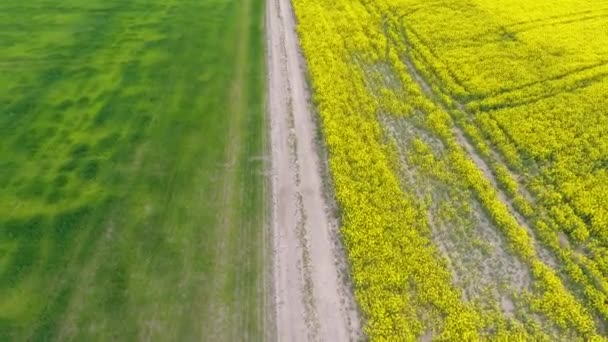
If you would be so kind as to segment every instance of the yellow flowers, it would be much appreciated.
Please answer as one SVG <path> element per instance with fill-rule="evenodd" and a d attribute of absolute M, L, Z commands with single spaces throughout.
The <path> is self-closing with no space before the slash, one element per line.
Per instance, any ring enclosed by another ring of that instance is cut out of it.
<path fill-rule="evenodd" d="M 413 163 L 448 184 L 460 182 L 473 192 L 487 215 L 501 232 L 514 255 L 532 272 L 533 284 L 531 292 L 524 296 L 534 312 L 541 314 L 557 326 L 579 337 L 595 338 L 597 333 L 594 318 L 597 311 L 607 318 L 600 304 L 606 298 L 603 278 L 597 287 L 591 279 L 608 275 L 608 252 L 603 242 L 608 240 L 608 208 L 587 191 L 593 188 L 608 197 L 608 190 L 598 182 L 608 175 L 599 171 L 581 179 L 582 172 L 591 168 L 581 154 L 591 152 L 599 166 L 608 152 L 608 143 L 599 142 L 602 129 L 590 130 L 580 125 L 591 122 L 582 115 L 604 110 L 592 104 L 564 112 L 566 98 L 579 105 L 585 95 L 604 104 L 599 97 L 605 87 L 594 85 L 561 98 L 560 91 L 581 87 L 604 66 L 586 68 L 572 59 L 560 64 L 558 56 L 545 56 L 543 48 L 524 44 L 530 34 L 510 28 L 513 19 L 487 15 L 494 8 L 489 0 L 473 0 L 466 7 L 458 0 L 432 4 L 417 0 L 294 0 L 301 42 L 307 61 L 330 158 L 331 171 L 343 216 L 342 233 L 351 264 L 357 299 L 367 323 L 365 331 L 372 341 L 417 340 L 423 335 L 449 340 L 493 339 L 522 340 L 543 335 L 531 324 L 525 329 L 497 313 L 489 318 L 482 316 L 483 310 L 464 299 L 459 289 L 453 284 L 451 271 L 432 239 L 427 208 L 412 198 L 395 169 L 400 162 L 391 149 L 395 142 L 387 138 L 379 119 L 384 115 L 416 119 L 417 127 L 441 141 L 445 159 L 437 159 L 423 139 L 412 138 Z M 502 190 L 495 188 L 454 136 L 460 128 L 476 146 L 481 156 L 490 160 L 491 171 Z M 589 249 L 599 257 L 597 262 L 559 245 L 559 230 L 567 232 L 574 243 L 589 243 Z M 561 263 L 557 270 L 544 263 L 536 247 L 539 243 L 546 245 Z M 511 199 L 516 210 L 531 222 L 532 232 L 523 227 L 501 195 L 501 190 Z M 564 147 L 580 133 L 580 142 L 595 138 L 598 146 Z M 533 203 L 520 193 L 525 184 L 541 203 Z M 537 20 L 518 12 L 517 21 Z M 566 74 L 573 68 L 582 68 L 580 74 Z M 608 127 L 608 119 L 594 119 L 599 123 Z M 544 74 L 554 77 L 546 83 L 541 80 Z M 575 127 L 577 133 L 566 133 L 567 127 Z M 508 0 L 511 7 L 524 1 Z"/>
<path fill-rule="evenodd" d="M 328 8 L 319 9 L 319 1 L 297 0 L 295 4 L 302 45 L 306 54 L 330 155 L 330 164 L 337 196 L 343 210 L 343 234 L 352 266 L 357 298 L 368 321 L 366 331 L 371 340 L 415 340 L 428 329 L 439 329 L 439 334 L 462 339 L 477 339 L 479 318 L 472 308 L 461 301 L 459 293 L 451 285 L 451 276 L 424 232 L 428 230 L 426 218 L 403 194 L 398 178 L 393 172 L 381 142 L 382 131 L 375 117 L 379 106 L 365 86 L 361 72 L 348 58 L 349 52 L 342 43 L 345 37 L 360 36 L 352 17 L 347 20 L 331 20 L 333 12 Z M 428 306 L 429 314 L 438 326 L 421 321 L 418 315 L 423 306 Z M 363 8 L 348 1 L 342 1 L 334 5 L 356 9 L 357 14 Z M 363 38 L 350 48 L 362 49 L 370 42 Z M 343 18 L 349 18 L 349 11 L 345 10 Z"/>

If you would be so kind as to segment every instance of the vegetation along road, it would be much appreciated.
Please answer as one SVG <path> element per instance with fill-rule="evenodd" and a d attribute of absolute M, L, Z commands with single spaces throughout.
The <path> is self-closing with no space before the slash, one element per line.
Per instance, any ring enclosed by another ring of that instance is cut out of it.
<path fill-rule="evenodd" d="M 104 340 L 264 340 L 265 301 L 264 260 L 266 201 L 263 154 L 265 150 L 263 0 L 196 1 L 160 0 L 29 0 L 5 0 L 0 2 L 0 209 L 0 340 Z"/>

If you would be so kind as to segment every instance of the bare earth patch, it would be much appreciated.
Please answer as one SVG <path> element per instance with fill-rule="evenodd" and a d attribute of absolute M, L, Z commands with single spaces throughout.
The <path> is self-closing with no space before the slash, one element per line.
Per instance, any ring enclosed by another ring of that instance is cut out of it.
<path fill-rule="evenodd" d="M 315 120 L 309 106 L 309 92 L 307 88 L 303 58 L 300 53 L 293 11 L 289 0 L 272 0 L 267 2 L 267 27 L 268 37 L 267 48 L 270 126 L 272 165 L 272 218 L 271 229 L 273 252 L 273 272 L 274 320 L 276 324 L 276 338 L 280 341 L 343 341 L 360 339 L 360 323 L 350 284 L 344 280 L 341 274 L 346 267 L 344 253 L 338 241 L 338 218 L 333 215 L 323 184 L 323 163 L 318 150 Z"/>

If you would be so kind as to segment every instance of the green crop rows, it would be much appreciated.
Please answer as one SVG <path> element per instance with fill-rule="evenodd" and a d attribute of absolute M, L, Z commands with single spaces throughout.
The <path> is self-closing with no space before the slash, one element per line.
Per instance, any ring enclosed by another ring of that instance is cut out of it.
<path fill-rule="evenodd" d="M 264 202 L 262 160 L 251 157 L 264 153 L 263 79 L 263 1 L 254 0 L 211 1 L 143 0 L 103 0 L 29 1 L 5 0 L 0 3 L 0 340 L 188 340 L 214 336 L 230 339 L 246 333 L 258 340 L 263 334 L 261 283 Z"/>

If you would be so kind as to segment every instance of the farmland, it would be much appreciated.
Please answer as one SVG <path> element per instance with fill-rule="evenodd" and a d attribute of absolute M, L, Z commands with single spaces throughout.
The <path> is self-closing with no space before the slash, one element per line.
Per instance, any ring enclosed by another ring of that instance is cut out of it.
<path fill-rule="evenodd" d="M 0 4 L 0 341 L 97 340 L 227 340 L 264 338 L 265 294 L 264 284 L 266 199 L 263 154 L 265 150 L 263 0 L 214 1 L 134 0 L 105 0 L 29 1 L 3 0 Z"/>
<path fill-rule="evenodd" d="M 5 0 L 0 5 L 0 341 L 223 340 L 321 340 L 424 341 L 548 341 L 605 340 L 608 335 L 608 28 L 608 2 L 592 0 L 224 0 L 64 0 Z"/>
<path fill-rule="evenodd" d="M 294 0 L 300 39 L 309 70 L 316 105 L 320 115 L 336 197 L 342 213 L 342 234 L 351 268 L 356 297 L 364 319 L 364 331 L 371 340 L 553 340 L 602 339 L 608 330 L 608 96 L 608 3 L 588 0 L 533 1 L 447 0 L 430 1 L 408 0 L 352 1 Z"/>

